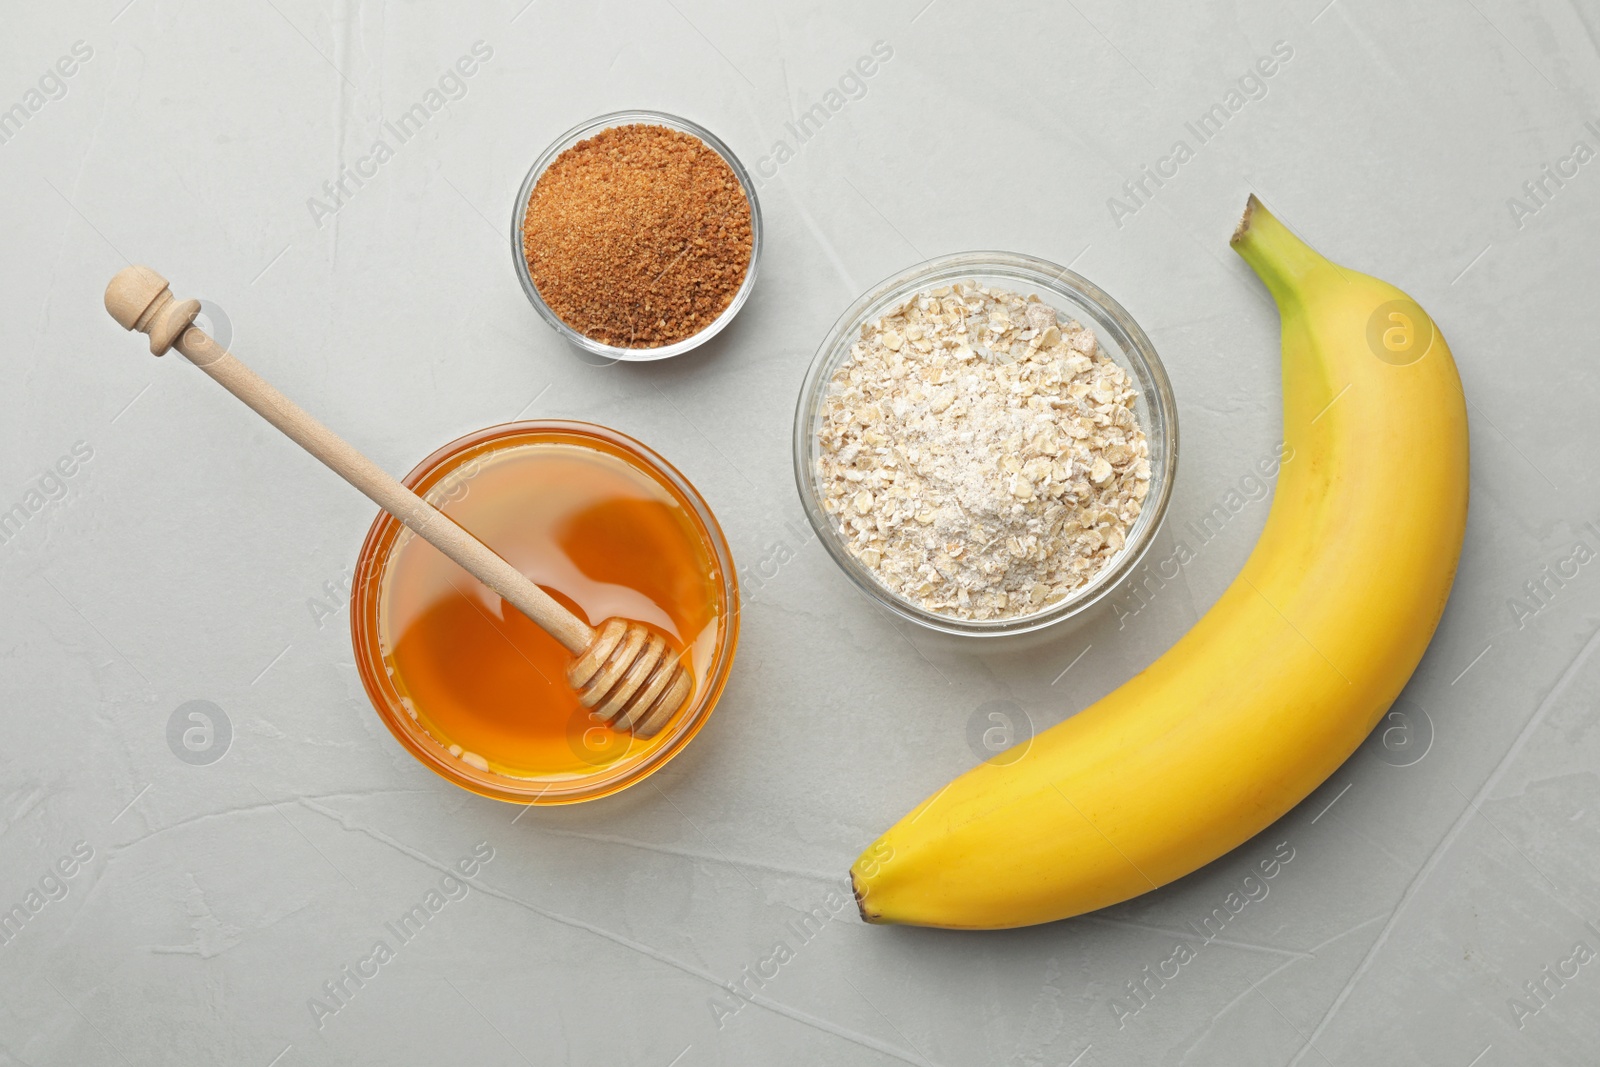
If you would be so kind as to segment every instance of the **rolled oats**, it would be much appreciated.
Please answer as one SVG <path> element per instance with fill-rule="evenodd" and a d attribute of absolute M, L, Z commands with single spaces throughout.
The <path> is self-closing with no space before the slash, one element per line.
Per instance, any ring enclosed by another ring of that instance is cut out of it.
<path fill-rule="evenodd" d="M 922 292 L 865 326 L 831 380 L 822 406 L 818 471 L 823 504 L 855 557 L 886 587 L 933 612 L 968 619 L 1001 619 L 1041 611 L 1090 581 L 1123 547 L 1149 489 L 1148 443 L 1133 409 L 1138 396 L 1127 373 L 1104 354 L 1093 331 L 1076 321 L 1061 322 L 1055 308 L 1031 297 L 968 282 Z"/>

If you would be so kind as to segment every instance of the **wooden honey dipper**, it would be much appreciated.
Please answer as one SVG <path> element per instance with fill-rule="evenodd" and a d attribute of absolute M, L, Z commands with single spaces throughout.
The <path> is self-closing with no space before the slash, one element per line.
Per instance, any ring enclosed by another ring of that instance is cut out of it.
<path fill-rule="evenodd" d="M 599 720 L 643 738 L 653 735 L 685 704 L 692 687 L 691 678 L 665 637 L 640 623 L 613 617 L 592 629 L 480 541 L 301 409 L 193 323 L 201 308 L 198 300 L 175 301 L 166 279 L 144 266 L 131 266 L 119 272 L 106 288 L 105 307 L 124 328 L 148 334 L 152 353 L 160 357 L 171 347 L 390 514 L 519 610 L 575 655 L 566 676 L 581 702 Z"/>

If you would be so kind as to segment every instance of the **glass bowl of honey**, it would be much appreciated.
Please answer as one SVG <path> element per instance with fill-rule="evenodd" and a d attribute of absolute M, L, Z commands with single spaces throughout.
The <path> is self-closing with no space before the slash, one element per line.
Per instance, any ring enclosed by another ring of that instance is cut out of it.
<path fill-rule="evenodd" d="M 420 762 L 454 784 L 488 797 L 523 804 L 568 804 L 610 795 L 648 776 L 677 754 L 702 729 L 727 681 L 737 642 L 739 595 L 731 550 L 709 507 L 683 475 L 645 445 L 609 428 L 580 422 L 534 421 L 488 427 L 447 444 L 422 461 L 403 482 L 593 626 L 614 616 L 650 624 L 681 646 L 695 688 L 684 708 L 649 739 L 614 730 L 591 717 L 565 680 L 570 653 L 539 627 L 386 513 L 374 520 L 359 557 L 350 601 L 354 659 L 369 697 L 387 728 Z"/>

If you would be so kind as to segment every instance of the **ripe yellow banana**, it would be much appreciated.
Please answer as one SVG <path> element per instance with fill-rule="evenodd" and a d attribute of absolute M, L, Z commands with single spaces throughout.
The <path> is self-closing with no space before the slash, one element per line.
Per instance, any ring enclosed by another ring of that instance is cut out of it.
<path fill-rule="evenodd" d="M 1263 534 L 1240 575 L 1191 631 L 1150 667 L 1094 705 L 1037 737 L 1022 757 L 981 763 L 918 807 L 863 853 L 850 871 L 862 914 L 867 921 L 955 928 L 1005 928 L 1061 919 L 1117 903 L 1184 876 L 1246 841 L 1299 803 L 1351 755 L 1394 701 L 1419 661 L 1441 616 L 1457 566 L 1467 513 L 1469 469 L 1466 405 L 1451 353 L 1430 318 L 1398 288 L 1332 264 L 1292 234 L 1253 198 L 1231 243 L 1268 286 L 1282 317 L 1285 462 Z"/>

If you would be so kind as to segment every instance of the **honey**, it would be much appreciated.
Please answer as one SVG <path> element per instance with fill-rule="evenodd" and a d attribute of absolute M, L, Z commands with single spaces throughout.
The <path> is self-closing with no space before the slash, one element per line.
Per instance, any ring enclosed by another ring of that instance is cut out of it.
<path fill-rule="evenodd" d="M 556 640 L 424 541 L 381 515 L 369 538 L 357 579 L 362 596 L 351 617 L 363 678 L 392 731 L 434 769 L 468 787 L 501 798 L 562 802 L 610 792 L 656 768 L 696 731 L 725 680 L 733 642 L 737 593 L 720 531 L 691 486 L 655 456 L 622 435 L 581 424 L 545 423 L 496 428 L 453 444 L 423 463 L 407 483 L 593 627 L 616 616 L 658 629 L 680 650 L 695 687 L 679 719 L 646 741 L 593 720 L 564 678 L 572 656 Z"/>

